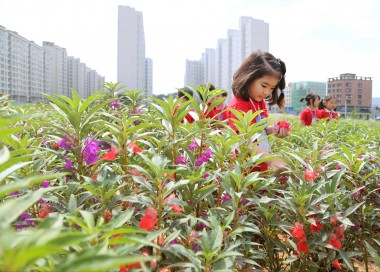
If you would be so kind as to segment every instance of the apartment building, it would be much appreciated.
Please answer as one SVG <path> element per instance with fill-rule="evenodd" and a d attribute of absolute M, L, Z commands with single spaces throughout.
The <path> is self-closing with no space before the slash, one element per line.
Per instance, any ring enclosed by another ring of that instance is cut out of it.
<path fill-rule="evenodd" d="M 71 95 L 70 89 L 73 88 L 79 91 L 82 98 L 86 98 L 93 93 L 100 89 L 104 83 L 104 77 L 98 75 L 95 71 L 88 68 L 82 63 L 78 59 L 68 56 L 66 49 L 54 44 L 53 42 L 43 42 L 43 46 L 40 46 L 20 35 L 14 31 L 8 30 L 4 27 L 0 25 L 0 95 L 7 95 L 10 100 L 23 103 L 30 102 L 37 102 L 45 100 L 42 93 L 51 94 L 58 94 L 67 96 Z"/>
<path fill-rule="evenodd" d="M 356 76 L 356 74 L 348 73 L 343 73 L 339 77 L 329 78 L 328 81 L 328 85 L 327 94 L 335 96 L 337 99 L 337 110 L 342 117 L 347 116 L 354 114 L 361 118 L 365 119 L 369 119 L 371 115 L 372 101 L 372 78 L 368 77 Z"/>

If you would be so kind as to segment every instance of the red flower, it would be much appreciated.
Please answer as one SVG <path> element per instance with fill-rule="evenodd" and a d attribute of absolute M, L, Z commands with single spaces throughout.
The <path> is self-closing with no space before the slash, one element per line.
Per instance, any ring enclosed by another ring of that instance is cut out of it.
<path fill-rule="evenodd" d="M 139 225 L 141 229 L 148 230 L 148 231 L 154 228 L 157 221 L 157 211 L 153 208 L 152 207 L 148 207 L 146 210 L 145 214 L 141 219 Z"/>
<path fill-rule="evenodd" d="M 279 121 L 275 124 L 281 128 L 284 128 L 285 129 L 289 132 L 291 128 L 290 124 L 286 121 L 285 120 L 281 120 Z"/>
<path fill-rule="evenodd" d="M 286 182 L 288 180 L 289 176 L 287 175 L 281 175 L 279 179 L 279 182 L 282 184 Z"/>
<path fill-rule="evenodd" d="M 56 149 L 56 152 L 59 148 L 59 143 L 58 142 L 54 142 L 53 144 L 52 142 L 52 145 L 55 151 Z"/>
<path fill-rule="evenodd" d="M 182 212 L 182 208 L 179 205 L 175 204 L 166 204 L 172 207 L 174 212 Z M 164 200 L 165 203 L 170 201 L 176 197 L 176 196 L 174 193 L 172 194 Z"/>
<path fill-rule="evenodd" d="M 297 248 L 299 252 L 304 253 L 309 253 L 309 249 L 307 244 L 306 239 L 300 241 L 296 244 L 297 246 Z"/>
<path fill-rule="evenodd" d="M 314 224 L 310 224 L 310 229 L 312 232 L 316 232 L 322 229 L 323 227 L 323 226 L 320 222 L 315 219 L 314 218 L 315 222 Z"/>
<path fill-rule="evenodd" d="M 340 241 L 338 240 L 333 240 L 329 239 L 331 240 L 327 241 L 327 243 L 339 250 L 340 249 L 342 248 L 342 245 Z"/>
<path fill-rule="evenodd" d="M 136 154 L 137 153 L 141 153 L 142 151 L 142 149 L 137 146 L 136 141 L 137 140 L 134 140 L 128 144 L 127 147 L 132 148 L 133 148 L 133 152 Z"/>
<path fill-rule="evenodd" d="M 46 204 L 42 204 L 40 209 L 38 215 L 40 218 L 44 218 L 50 214 L 51 213 L 50 206 Z"/>
<path fill-rule="evenodd" d="M 111 220 L 112 218 L 112 213 L 108 212 L 107 212 L 105 216 L 105 222 L 107 222 Z"/>
<path fill-rule="evenodd" d="M 124 272 L 135 269 L 140 269 L 142 268 L 140 264 L 138 263 L 134 263 L 132 264 L 127 265 L 129 266 L 125 266 L 125 265 L 120 267 L 119 272 Z"/>
<path fill-rule="evenodd" d="M 339 234 L 341 239 L 345 240 L 344 229 L 344 225 L 339 225 L 341 226 L 337 226 L 334 228 L 338 231 L 338 235 Z"/>
<path fill-rule="evenodd" d="M 311 170 L 306 170 L 305 174 L 304 176 L 307 182 L 313 181 L 318 177 L 318 173 L 317 172 L 309 171 Z"/>
<path fill-rule="evenodd" d="M 295 228 L 291 228 L 290 230 L 292 231 L 292 236 L 299 240 L 303 240 L 307 237 L 305 237 L 305 233 L 303 229 L 303 225 L 301 223 L 297 222 L 295 222 Z"/>
<path fill-rule="evenodd" d="M 115 148 L 117 147 L 111 144 L 111 150 L 103 155 L 102 158 L 104 160 L 111 161 L 115 159 L 117 154 L 121 151 L 121 148 Z"/>
<path fill-rule="evenodd" d="M 335 261 L 331 261 L 333 262 L 331 263 L 333 267 L 340 270 L 341 268 L 342 270 L 340 263 L 339 264 L 338 260 L 333 260 Z"/>

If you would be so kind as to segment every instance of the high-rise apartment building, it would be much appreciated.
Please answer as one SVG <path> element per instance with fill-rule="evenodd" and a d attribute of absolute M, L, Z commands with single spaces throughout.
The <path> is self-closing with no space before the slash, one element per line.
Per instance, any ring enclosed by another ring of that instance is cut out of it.
<path fill-rule="evenodd" d="M 201 84 L 208 84 L 206 83 L 210 82 L 215 85 L 216 77 L 216 68 L 215 70 L 216 64 L 216 50 L 211 48 L 206 48 L 205 53 L 202 54 L 203 76 L 204 82 Z"/>
<path fill-rule="evenodd" d="M 213 49 L 207 48 L 198 62 L 200 62 L 202 67 L 200 73 L 203 75 L 200 84 L 195 81 L 198 78 L 194 77 L 200 72 L 194 70 L 195 65 L 189 66 L 189 60 L 186 60 L 185 85 L 190 85 L 192 84 L 199 85 L 203 83 L 211 82 L 218 88 L 222 88 L 226 90 L 231 90 L 231 87 L 233 75 L 244 59 L 252 52 L 258 49 L 265 51 L 269 51 L 269 24 L 261 20 L 254 19 L 250 17 L 240 17 L 239 30 L 233 29 L 228 29 L 227 34 L 225 39 L 218 39 L 217 48 Z"/>
<path fill-rule="evenodd" d="M 49 60 L 48 60 L 50 68 L 50 88 L 52 91 L 52 93 L 58 93 L 66 96 L 70 96 L 71 92 L 69 91 L 68 82 L 68 58 L 66 49 L 56 45 L 52 42 L 43 41 L 43 47 L 49 52 L 48 57 L 49 55 Z"/>
<path fill-rule="evenodd" d="M 198 85 L 198 86 L 204 83 L 203 76 L 203 66 L 201 61 L 191 60 L 186 60 L 186 65 L 185 70 L 186 70 L 184 82 L 185 85 Z M 179 89 L 183 86 L 178 86 Z"/>
<path fill-rule="evenodd" d="M 128 6 L 118 6 L 118 36 L 117 59 L 117 80 L 121 82 L 121 85 L 130 90 L 145 90 L 146 83 L 145 56 L 145 41 L 142 12 L 138 11 Z"/>
<path fill-rule="evenodd" d="M 227 40 L 225 39 L 218 39 L 216 53 L 216 64 L 215 71 L 216 75 L 215 86 L 219 86 L 221 88 L 225 88 L 227 91 L 228 81 L 228 55 L 227 51 L 228 49 L 227 44 Z"/>
<path fill-rule="evenodd" d="M 300 99 L 306 97 L 307 93 L 312 93 L 316 94 L 320 96 L 320 98 L 324 98 L 326 95 L 326 88 L 327 84 L 324 82 L 305 81 L 301 81 L 299 82 L 292 82 L 291 87 L 291 101 L 292 101 L 291 105 L 293 109 L 295 112 L 299 112 L 306 108 L 306 102 L 300 102 Z"/>
<path fill-rule="evenodd" d="M 151 58 L 146 58 L 145 61 L 145 87 L 146 93 L 148 97 L 153 95 L 153 62 Z"/>
<path fill-rule="evenodd" d="M 356 114 L 362 118 L 367 119 L 371 116 L 372 98 L 372 78 L 368 77 L 356 76 L 356 74 L 346 73 L 341 75 L 338 77 L 328 79 L 328 86 L 327 93 L 336 97 L 337 99 L 337 111 L 344 116 L 352 114 L 352 112 L 356 112 Z"/>
<path fill-rule="evenodd" d="M 256 50 L 269 51 L 269 24 L 261 20 L 256 19 L 249 17 L 244 16 L 239 18 L 241 42 L 240 43 L 241 48 L 242 60 L 243 60 L 252 52 Z"/>
<path fill-rule="evenodd" d="M 4 27 L 0 26 L 0 95 L 5 94 L 12 100 L 19 102 L 36 102 L 45 100 L 41 93 L 52 94 L 58 94 L 67 96 L 71 95 L 70 88 L 76 89 L 82 98 L 86 98 L 93 93 L 100 89 L 104 82 L 104 77 L 99 76 L 95 71 L 89 69 L 77 59 L 67 56 L 67 52 L 65 48 L 60 47 L 51 42 L 44 42 L 42 47 L 27 39 L 21 36 L 16 32 L 8 30 Z"/>

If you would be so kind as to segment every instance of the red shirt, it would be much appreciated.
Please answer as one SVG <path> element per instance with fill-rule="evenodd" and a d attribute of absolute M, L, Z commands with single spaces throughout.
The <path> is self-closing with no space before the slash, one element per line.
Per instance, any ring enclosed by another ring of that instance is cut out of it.
<path fill-rule="evenodd" d="M 317 118 L 317 111 L 319 110 L 311 110 L 310 108 L 306 108 L 301 112 L 300 116 L 300 120 L 302 120 L 304 121 L 304 125 L 307 126 L 311 125 L 313 120 L 313 116 L 315 118 Z"/>
<path fill-rule="evenodd" d="M 233 97 L 229 104 L 228 108 L 239 110 L 242 112 L 247 112 L 251 110 L 253 113 L 260 110 L 264 110 L 260 114 L 260 118 L 263 118 L 268 117 L 268 112 L 267 110 L 265 101 L 263 100 L 259 102 L 251 100 L 245 101 L 247 100 L 240 99 L 242 98 Z M 236 119 L 236 117 L 231 111 L 227 111 L 227 116 L 229 120 L 229 124 L 231 128 L 237 131 L 237 129 L 233 122 L 232 118 Z M 253 168 L 252 171 L 257 171 L 261 172 L 265 171 L 269 168 L 267 163 L 260 163 L 258 166 Z M 252 120 L 252 123 L 256 123 L 259 119 L 258 116 Z"/>
<path fill-rule="evenodd" d="M 221 112 L 228 108 L 226 107 L 225 107 L 222 109 L 218 109 L 215 107 L 207 114 L 206 118 L 213 118 L 217 119 L 221 121 L 223 121 L 227 119 L 227 113 L 226 111 L 222 113 Z"/>
<path fill-rule="evenodd" d="M 253 113 L 260 110 L 263 110 L 260 115 L 262 119 L 263 118 L 268 117 L 268 112 L 267 110 L 265 101 L 263 100 L 259 102 L 251 100 L 246 101 L 240 98 L 233 97 L 228 107 L 229 108 L 238 110 L 242 112 L 247 112 L 251 110 Z M 227 111 L 227 116 L 229 120 L 229 124 L 231 128 L 232 128 L 236 131 L 237 130 L 233 122 L 232 118 L 237 119 L 235 115 L 230 111 Z M 258 118 L 252 119 L 252 123 L 256 123 L 258 120 Z"/>
<path fill-rule="evenodd" d="M 188 113 L 185 117 L 186 120 L 190 123 L 194 122 L 195 121 L 193 117 L 192 117 L 190 113 Z M 174 114 L 175 114 L 179 107 L 179 105 L 177 105 L 174 109 Z M 184 119 L 183 120 L 182 118 L 181 123 L 184 123 Z M 193 109 L 189 110 L 192 111 L 193 111 Z"/>
<path fill-rule="evenodd" d="M 318 115 L 318 119 L 322 119 L 326 118 L 328 122 L 331 118 L 338 119 L 338 114 L 334 111 L 330 111 L 326 109 L 320 109 L 322 110 L 318 110 L 317 117 Z"/>

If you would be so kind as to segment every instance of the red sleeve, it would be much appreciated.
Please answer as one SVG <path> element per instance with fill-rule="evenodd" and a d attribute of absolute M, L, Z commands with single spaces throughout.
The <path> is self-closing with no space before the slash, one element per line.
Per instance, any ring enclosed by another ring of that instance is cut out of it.
<path fill-rule="evenodd" d="M 318 119 L 330 118 L 330 116 L 328 112 L 323 109 L 319 110 L 318 109 L 318 113 L 317 115 Z"/>

